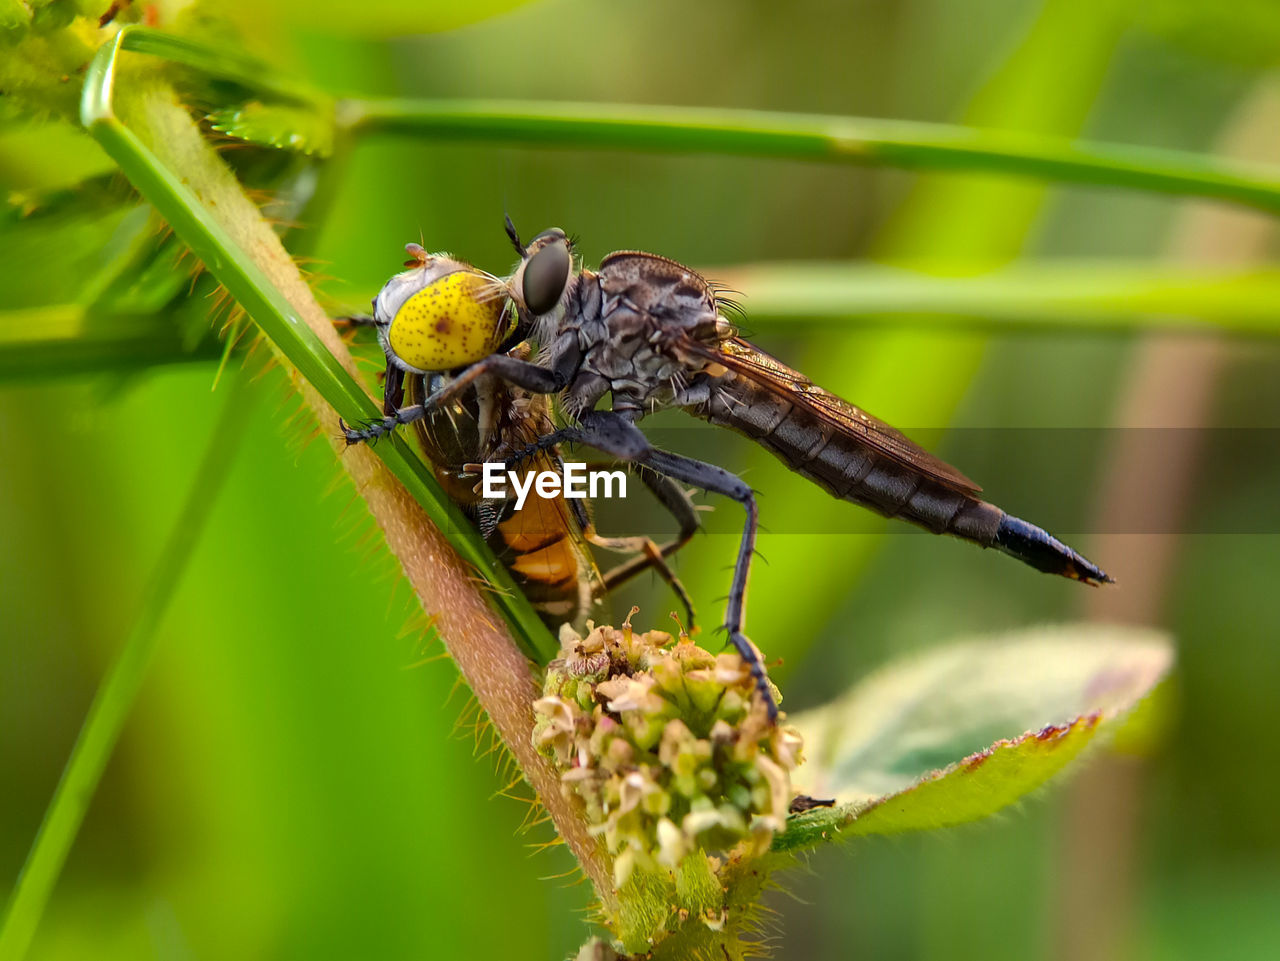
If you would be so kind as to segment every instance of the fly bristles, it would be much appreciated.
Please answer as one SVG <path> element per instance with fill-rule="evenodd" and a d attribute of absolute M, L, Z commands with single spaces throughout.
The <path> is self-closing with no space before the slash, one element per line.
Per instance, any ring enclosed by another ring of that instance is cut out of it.
<path fill-rule="evenodd" d="M 486 303 L 500 299 L 510 299 L 512 295 L 508 280 L 483 271 L 476 271 L 484 278 L 485 282 L 480 288 L 476 296 L 476 303 Z"/>
<path fill-rule="evenodd" d="M 718 313 L 724 312 L 740 318 L 745 316 L 745 310 L 737 298 L 745 296 L 743 292 L 728 285 L 717 281 L 709 280 L 705 283 L 711 296 L 713 305 Z"/>

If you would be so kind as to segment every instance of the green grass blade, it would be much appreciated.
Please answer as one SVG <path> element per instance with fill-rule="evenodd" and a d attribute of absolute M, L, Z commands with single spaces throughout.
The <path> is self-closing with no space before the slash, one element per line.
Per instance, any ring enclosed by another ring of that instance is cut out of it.
<path fill-rule="evenodd" d="M 1236 162 L 1182 151 L 1080 140 L 1023 132 L 901 120 L 759 111 L 562 102 L 472 99 L 353 99 L 338 103 L 338 125 L 349 133 L 380 131 L 427 135 L 441 139 L 516 142 L 555 146 L 721 153 L 902 167 L 910 169 L 982 172 L 1219 199 L 1280 213 L 1280 166 Z M 331 116 L 331 100 L 310 86 L 233 50 L 212 47 L 143 27 L 127 27 L 113 42 L 117 48 L 155 55 Z"/>
<path fill-rule="evenodd" d="M 117 117 L 111 100 L 121 51 L 140 51 L 201 68 L 207 57 L 189 57 L 191 43 L 166 44 L 166 37 L 144 29 L 125 29 L 97 53 L 87 72 L 82 105 L 82 121 L 134 185 L 144 195 L 302 375 L 347 422 L 357 422 L 382 416 L 379 408 L 333 356 L 247 250 L 243 249 L 204 205 L 179 172 L 166 167 L 153 151 Z M 545 663 L 559 648 L 527 600 L 463 514 L 443 492 L 428 469 L 399 436 L 391 436 L 376 445 L 380 458 L 444 533 L 457 552 L 495 586 L 495 602 L 527 655 Z"/>
<path fill-rule="evenodd" d="M 250 392 L 233 385 L 184 505 L 169 534 L 147 587 L 139 616 L 121 652 L 101 681 L 18 880 L 0 928 L 0 961 L 19 961 L 23 959 L 142 683 L 156 645 L 157 631 L 233 463 L 251 407 Z"/>
<path fill-rule="evenodd" d="M 184 336 L 184 330 L 170 318 L 161 314 L 104 311 L 74 303 L 23 309 L 0 311 L 0 383 L 19 381 L 40 381 L 98 371 L 140 370 L 171 363 L 205 362 L 218 359 L 222 349 L 212 334 L 191 345 Z"/>
<path fill-rule="evenodd" d="M 954 266 L 920 271 L 871 263 L 819 262 L 772 263 L 709 269 L 708 274 L 740 293 L 753 330 L 818 328 L 852 320 L 865 324 L 867 318 L 890 318 L 895 327 L 935 326 L 968 331 L 1018 330 L 1030 332 L 1070 329 L 1122 334 L 1142 330 L 1214 330 L 1233 335 L 1276 336 L 1280 328 L 1274 305 L 1280 301 L 1280 270 L 1268 266 L 1242 268 L 1143 262 L 1046 260 L 1021 262 L 995 271 L 968 273 Z M 43 379 L 87 371 L 140 369 L 161 364 L 207 362 L 218 358 L 223 350 L 210 336 L 192 347 L 170 318 L 150 313 L 114 312 L 68 304 L 0 312 L 0 381 Z"/>
<path fill-rule="evenodd" d="M 1144 262 L 1066 261 L 1023 261 L 994 271 L 968 272 L 953 264 L 921 271 L 870 263 L 772 263 L 710 270 L 709 275 L 743 294 L 742 302 L 753 327 L 892 315 L 894 325 L 940 325 L 952 329 L 1017 328 L 1032 331 L 1067 328 L 1075 330 L 1126 331 L 1146 329 L 1214 330 L 1245 335 L 1280 335 L 1280 321 L 1274 305 L 1280 300 L 1280 269 L 1264 266 L 1245 268 Z"/>
<path fill-rule="evenodd" d="M 531 143 L 553 146 L 720 153 L 937 170 L 1004 174 L 1224 200 L 1280 213 L 1280 168 L 1270 165 L 1248 165 L 1185 152 L 952 125 L 867 118 L 754 111 L 535 101 L 390 99 L 340 103 L 339 121 L 358 130 L 389 131 L 444 139 Z"/>

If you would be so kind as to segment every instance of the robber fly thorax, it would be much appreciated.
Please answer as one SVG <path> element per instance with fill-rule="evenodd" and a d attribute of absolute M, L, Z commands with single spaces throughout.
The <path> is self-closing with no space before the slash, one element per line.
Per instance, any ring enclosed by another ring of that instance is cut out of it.
<path fill-rule="evenodd" d="M 572 245 L 562 230 L 546 230 L 524 247 L 508 219 L 508 233 L 523 259 L 506 284 L 520 317 L 518 329 L 541 347 L 536 364 L 498 353 L 472 365 L 415 412 L 405 411 L 346 434 L 349 443 L 372 439 L 444 402 L 462 386 L 484 376 L 498 376 L 529 391 L 559 394 L 573 424 L 545 437 L 529 453 L 566 441 L 585 444 L 683 482 L 730 497 L 743 505 L 746 517 L 723 623 L 730 639 L 750 667 L 772 718 L 778 711 L 759 653 L 743 633 L 746 587 L 759 521 L 754 493 L 740 478 L 714 465 L 654 448 L 634 423 L 652 410 L 673 406 L 743 434 L 770 450 L 792 469 L 836 496 L 922 527 L 1002 551 L 1039 570 L 1097 585 L 1111 580 L 1100 568 L 1037 526 L 1010 515 L 979 496 L 981 489 L 961 472 L 920 448 L 898 431 L 824 389 L 738 336 L 720 291 L 692 269 L 667 258 L 638 251 L 620 251 L 605 257 L 597 271 L 575 269 Z M 605 394 L 612 394 L 612 410 L 595 409 Z"/>
<path fill-rule="evenodd" d="M 484 497 L 478 471 L 484 461 L 504 462 L 520 455 L 555 430 L 547 395 L 533 393 L 495 377 L 479 378 L 445 404 L 413 422 L 420 445 L 444 491 L 473 521 L 521 589 L 553 630 L 566 623 L 580 630 L 587 620 L 605 617 L 607 593 L 645 568 L 653 568 L 673 586 L 692 622 L 692 607 L 664 559 L 685 543 L 696 528 L 696 516 L 683 491 L 657 478 L 648 479 L 663 501 L 681 521 L 681 536 L 661 547 L 644 537 L 607 538 L 596 532 L 587 501 L 544 495 L 530 486 L 526 503 L 518 511 L 513 497 Z M 517 314 L 504 282 L 445 254 L 428 254 L 421 246 L 409 244 L 408 270 L 391 277 L 374 300 L 373 317 L 354 321 L 374 328 L 387 359 L 383 409 L 390 415 L 451 385 L 453 371 L 502 349 L 527 362 L 532 348 L 517 338 Z M 526 475 L 546 471 L 562 472 L 559 450 L 549 446 L 521 462 L 518 469 Z M 602 574 L 590 549 L 592 544 L 633 557 Z"/>

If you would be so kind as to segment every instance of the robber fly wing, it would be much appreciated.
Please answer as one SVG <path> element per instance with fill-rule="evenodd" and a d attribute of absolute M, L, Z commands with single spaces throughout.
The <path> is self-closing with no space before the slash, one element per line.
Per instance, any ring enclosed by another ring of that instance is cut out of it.
<path fill-rule="evenodd" d="M 746 341 L 736 337 L 712 346 L 689 339 L 685 345 L 687 350 L 723 367 L 797 406 L 809 411 L 832 429 L 856 440 L 875 451 L 927 476 L 935 481 L 964 494 L 975 495 L 982 489 L 957 469 L 921 448 L 902 433 L 854 405 L 819 387 L 798 372 Z"/>

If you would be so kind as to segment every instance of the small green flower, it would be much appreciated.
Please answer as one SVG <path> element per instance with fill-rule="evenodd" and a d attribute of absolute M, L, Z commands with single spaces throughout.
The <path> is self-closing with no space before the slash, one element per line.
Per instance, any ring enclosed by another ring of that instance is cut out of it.
<path fill-rule="evenodd" d="M 771 723 L 764 705 L 755 697 L 751 673 L 736 653 L 713 654 L 695 645 L 683 632 L 678 639 L 661 631 L 635 632 L 627 621 L 621 629 L 591 626 L 585 637 L 563 628 L 560 656 L 548 666 L 543 697 L 534 703 L 537 720 L 533 742 L 558 765 L 564 791 L 581 798 L 593 832 L 602 837 L 614 859 L 614 881 L 621 889 L 637 870 L 677 873 L 692 855 L 702 859 L 734 850 L 744 857 L 765 851 L 775 832 L 782 830 L 792 796 L 790 773 L 801 761 L 801 740 L 794 730 Z"/>

